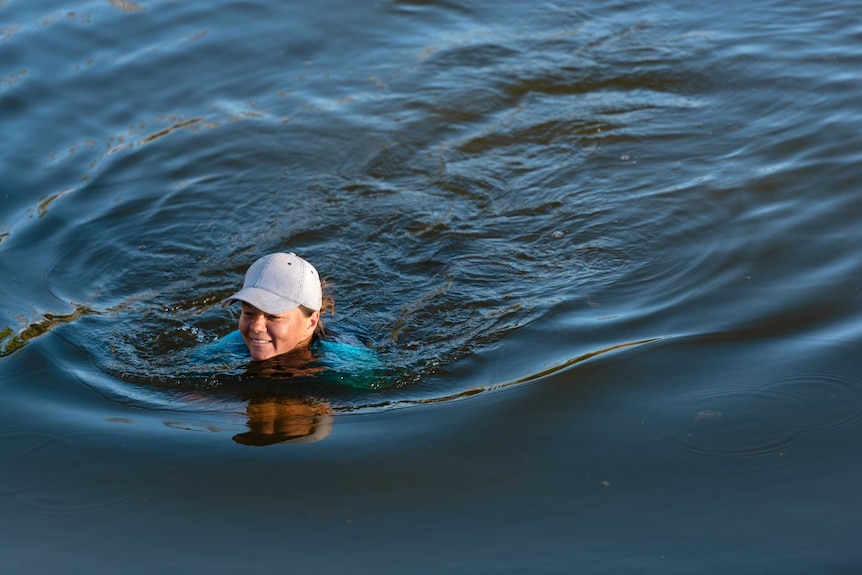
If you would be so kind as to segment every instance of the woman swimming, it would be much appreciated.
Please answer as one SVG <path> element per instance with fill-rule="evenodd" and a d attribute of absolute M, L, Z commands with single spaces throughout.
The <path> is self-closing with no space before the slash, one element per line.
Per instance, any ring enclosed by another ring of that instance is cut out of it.
<path fill-rule="evenodd" d="M 242 308 L 238 321 L 238 329 L 203 347 L 199 352 L 212 364 L 228 364 L 242 360 L 247 349 L 253 361 L 246 366 L 245 375 L 258 379 L 283 380 L 298 378 L 313 378 L 319 382 L 326 381 L 361 389 L 379 388 L 383 383 L 382 367 L 375 351 L 354 336 L 325 329 L 320 314 L 334 311 L 334 301 L 322 291 L 324 286 L 315 268 L 308 262 L 292 253 L 273 253 L 258 259 L 247 269 L 242 289 L 225 299 L 222 304 L 225 308 L 235 302 L 241 302 Z"/>
<path fill-rule="evenodd" d="M 321 313 L 335 311 L 332 299 L 323 293 L 323 286 L 316 269 L 308 262 L 292 253 L 273 253 L 258 259 L 247 270 L 242 288 L 222 302 L 224 307 L 240 301 L 242 307 L 237 330 L 206 346 L 209 361 L 219 362 L 219 356 L 234 358 L 244 353 L 242 341 L 254 360 L 246 368 L 244 376 L 249 381 L 316 382 L 315 395 L 307 396 L 305 390 L 300 397 L 289 394 L 295 387 L 277 388 L 268 384 L 245 392 L 249 431 L 234 437 L 237 442 L 250 445 L 265 445 L 290 441 L 315 441 L 327 436 L 331 430 L 332 420 L 329 402 L 316 396 L 324 383 L 361 389 L 377 389 L 383 385 L 385 375 L 374 351 L 344 335 L 335 334 L 324 329 Z"/>

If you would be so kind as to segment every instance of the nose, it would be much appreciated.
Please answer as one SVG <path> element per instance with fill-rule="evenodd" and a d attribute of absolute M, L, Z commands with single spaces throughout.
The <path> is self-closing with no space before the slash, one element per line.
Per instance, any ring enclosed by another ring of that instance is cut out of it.
<path fill-rule="evenodd" d="M 258 332 L 258 333 L 266 331 L 266 321 L 263 313 L 259 313 L 254 315 L 251 324 L 251 328 L 254 332 Z"/>

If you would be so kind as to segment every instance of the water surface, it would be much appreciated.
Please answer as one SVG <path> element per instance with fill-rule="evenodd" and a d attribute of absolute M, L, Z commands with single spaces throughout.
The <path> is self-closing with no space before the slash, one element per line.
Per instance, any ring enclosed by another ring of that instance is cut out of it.
<path fill-rule="evenodd" d="M 862 500 L 853 456 L 862 439 L 860 215 L 862 21 L 853 2 L 794 3 L 417 1 L 285 3 L 178 0 L 0 2 L 0 291 L 0 416 L 3 572 L 166 572 L 259 570 L 285 564 L 310 572 L 811 573 L 852 573 L 862 562 L 856 541 Z M 213 366 L 193 359 L 197 348 L 235 329 L 235 316 L 220 306 L 258 256 L 286 249 L 308 258 L 329 281 L 337 312 L 328 323 L 375 348 L 388 374 L 385 384 L 366 390 L 320 381 L 258 381 L 241 365 Z M 248 446 L 271 426 L 303 441 Z M 335 416 L 322 418 L 295 405 L 330 404 Z"/>

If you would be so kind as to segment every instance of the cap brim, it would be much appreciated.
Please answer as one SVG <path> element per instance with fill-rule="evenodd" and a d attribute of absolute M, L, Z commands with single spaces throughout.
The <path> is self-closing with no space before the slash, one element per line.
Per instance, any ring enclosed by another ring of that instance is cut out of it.
<path fill-rule="evenodd" d="M 226 307 L 235 301 L 239 301 L 247 303 L 264 312 L 270 314 L 279 314 L 284 313 L 301 305 L 264 289 L 253 287 L 246 287 L 228 298 L 221 304 Z"/>

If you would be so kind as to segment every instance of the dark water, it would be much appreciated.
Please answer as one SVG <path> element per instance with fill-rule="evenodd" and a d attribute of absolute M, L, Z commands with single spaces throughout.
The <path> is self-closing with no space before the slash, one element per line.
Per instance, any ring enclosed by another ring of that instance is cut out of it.
<path fill-rule="evenodd" d="M 284 569 L 316 573 L 855 573 L 862 568 L 859 534 L 862 527 L 862 359 L 862 241 L 862 12 L 856 2 L 537 2 L 489 1 L 270 2 L 0 0 L 0 389 L 0 569 L 4 573 L 227 573 Z M 386 384 L 371 390 L 344 389 L 315 381 L 274 383 L 269 405 L 256 405 L 244 396 L 245 370 L 191 361 L 196 348 L 234 329 L 233 315 L 219 306 L 254 259 L 275 250 L 293 250 L 312 261 L 329 281 L 338 310 L 329 325 L 368 341 L 390 373 Z M 261 432 L 261 425 L 317 440 L 250 447 L 237 438 Z M 291 407 L 296 399 L 330 404 L 335 417 L 314 418 Z"/>

